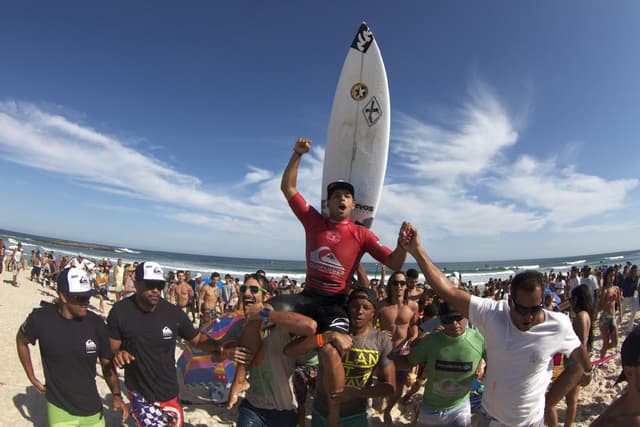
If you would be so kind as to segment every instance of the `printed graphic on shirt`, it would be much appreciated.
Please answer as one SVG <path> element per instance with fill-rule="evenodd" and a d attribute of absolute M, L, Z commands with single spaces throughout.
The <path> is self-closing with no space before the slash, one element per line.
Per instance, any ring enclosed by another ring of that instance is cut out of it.
<path fill-rule="evenodd" d="M 374 366 L 378 363 L 380 356 L 380 352 L 376 350 L 355 348 L 351 348 L 345 355 L 343 358 L 343 364 L 345 372 L 345 385 L 356 387 L 363 387 L 367 382 L 372 372 Z"/>
<path fill-rule="evenodd" d="M 174 338 L 173 331 L 167 326 L 166 326 L 162 329 L 163 339 L 168 340 L 172 339 Z"/>
<path fill-rule="evenodd" d="M 448 361 L 436 360 L 435 366 L 436 370 L 446 371 L 451 372 L 470 372 L 473 368 L 473 362 L 468 362 Z"/>
<path fill-rule="evenodd" d="M 330 248 L 326 246 L 323 246 L 310 253 L 310 268 L 330 274 L 337 275 L 344 275 L 345 271 L 344 268 Z"/>
<path fill-rule="evenodd" d="M 87 339 L 85 343 L 86 354 L 95 354 L 97 351 L 97 346 L 93 340 L 89 339 Z"/>

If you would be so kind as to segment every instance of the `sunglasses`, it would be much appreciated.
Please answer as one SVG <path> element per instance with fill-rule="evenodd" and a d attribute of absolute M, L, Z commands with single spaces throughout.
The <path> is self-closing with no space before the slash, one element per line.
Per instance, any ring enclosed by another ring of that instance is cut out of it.
<path fill-rule="evenodd" d="M 162 282 L 144 282 L 145 289 L 148 290 L 153 290 L 155 289 L 160 291 L 164 290 L 165 284 Z"/>
<path fill-rule="evenodd" d="M 69 295 L 69 299 L 71 303 L 78 305 L 86 305 L 88 304 L 90 300 L 90 296 L 79 296 Z"/>
<path fill-rule="evenodd" d="M 511 297 L 511 301 L 516 312 L 517 312 L 522 315 L 534 315 L 540 312 L 544 307 L 544 305 L 542 304 L 531 307 L 523 306 L 515 302 L 516 301 L 512 298 Z"/>
<path fill-rule="evenodd" d="M 463 317 L 458 315 L 456 316 L 451 316 L 445 317 L 441 319 L 441 323 L 444 325 L 449 325 L 453 323 L 453 322 L 457 322 L 460 323 L 463 319 Z"/>
<path fill-rule="evenodd" d="M 407 286 L 407 282 L 405 281 L 393 281 L 388 284 L 391 286 Z"/>
<path fill-rule="evenodd" d="M 262 291 L 264 291 L 265 290 L 261 287 L 256 285 L 251 285 L 249 286 L 245 285 L 241 285 L 239 289 L 241 293 L 245 293 L 248 288 L 252 294 L 257 294 Z"/>

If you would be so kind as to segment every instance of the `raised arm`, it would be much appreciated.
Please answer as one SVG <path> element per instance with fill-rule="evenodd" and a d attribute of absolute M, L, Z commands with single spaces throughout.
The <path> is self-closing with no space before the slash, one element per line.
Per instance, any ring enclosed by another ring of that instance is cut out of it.
<path fill-rule="evenodd" d="M 468 292 L 464 291 L 453 286 L 442 272 L 432 261 L 428 256 L 421 245 L 418 232 L 410 223 L 404 223 L 402 227 L 408 227 L 409 231 L 407 232 L 410 236 L 406 247 L 408 251 L 415 259 L 429 284 L 439 296 L 445 300 L 466 318 L 469 318 L 469 307 L 471 296 Z"/>
<path fill-rule="evenodd" d="M 312 142 L 310 139 L 302 138 L 298 138 L 294 146 L 292 155 L 283 173 L 281 181 L 281 190 L 287 201 L 297 193 L 297 177 L 298 169 L 302 155 L 308 152 Z"/>

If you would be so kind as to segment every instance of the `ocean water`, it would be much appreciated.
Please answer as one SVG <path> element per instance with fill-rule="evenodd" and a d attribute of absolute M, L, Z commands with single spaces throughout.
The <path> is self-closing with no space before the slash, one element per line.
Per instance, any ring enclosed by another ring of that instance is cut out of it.
<path fill-rule="evenodd" d="M 265 259 L 236 258 L 164 252 L 122 247 L 106 247 L 101 245 L 81 247 L 67 245 L 52 238 L 9 231 L 0 230 L 0 239 L 4 240 L 5 246 L 9 247 L 21 242 L 26 256 L 30 256 L 32 250 L 53 250 L 56 256 L 66 255 L 75 256 L 80 253 L 91 259 L 107 258 L 114 262 L 121 257 L 126 264 L 135 261 L 154 261 L 159 263 L 165 271 L 178 270 L 190 270 L 192 274 L 199 273 L 208 278 L 212 272 L 217 271 L 223 276 L 228 273 L 235 277 L 241 278 L 247 273 L 252 273 L 259 269 L 264 270 L 269 278 L 280 279 L 284 274 L 300 282 L 304 281 L 306 262 L 300 261 Z M 459 273 L 465 282 L 470 280 L 475 285 L 482 285 L 492 278 L 506 278 L 524 270 L 532 269 L 544 272 L 566 272 L 574 265 L 580 267 L 586 264 L 593 267 L 616 264 L 624 264 L 628 261 L 634 264 L 640 264 L 640 248 L 639 250 L 585 255 L 577 255 L 555 258 L 465 262 L 435 263 L 447 273 Z M 376 263 L 365 263 L 365 267 L 370 278 L 379 277 L 380 273 Z M 404 269 L 417 267 L 409 255 Z"/>

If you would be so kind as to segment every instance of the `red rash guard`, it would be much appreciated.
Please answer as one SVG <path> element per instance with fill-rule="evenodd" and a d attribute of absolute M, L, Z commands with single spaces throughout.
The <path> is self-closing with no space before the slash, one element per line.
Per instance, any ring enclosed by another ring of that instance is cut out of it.
<path fill-rule="evenodd" d="M 328 294 L 348 294 L 348 285 L 359 264 L 362 255 L 366 252 L 380 262 L 385 263 L 392 250 L 380 243 L 378 238 L 367 228 L 354 224 L 349 220 L 337 221 L 323 217 L 320 213 L 307 203 L 303 196 L 298 192 L 289 199 L 289 205 L 304 227 L 306 235 L 306 256 L 307 264 L 306 287 Z"/>

